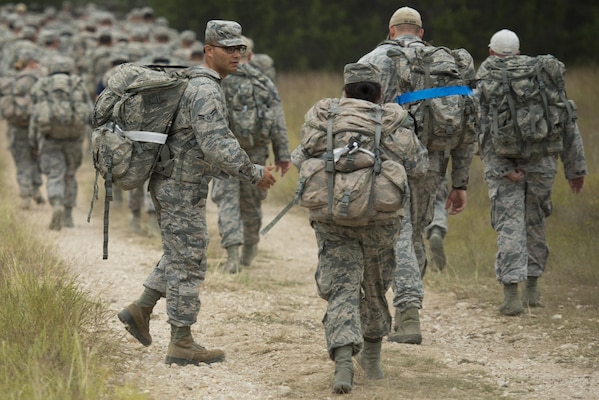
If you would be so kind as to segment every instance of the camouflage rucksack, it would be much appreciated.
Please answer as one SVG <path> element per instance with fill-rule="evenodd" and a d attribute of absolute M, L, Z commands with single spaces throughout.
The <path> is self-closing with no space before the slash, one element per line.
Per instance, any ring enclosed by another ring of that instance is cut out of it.
<path fill-rule="evenodd" d="M 481 111 L 484 118 L 481 122 L 482 139 L 484 143 L 490 139 L 497 155 L 510 158 L 527 158 L 560 153 L 563 148 L 563 139 L 565 130 L 573 127 L 576 117 L 574 104 L 567 99 L 565 88 L 565 67 L 558 59 L 550 55 L 531 56 L 520 55 L 505 57 L 490 56 L 482 63 L 477 73 Z"/>
<path fill-rule="evenodd" d="M 277 96 L 269 87 L 266 75 L 250 65 L 246 64 L 240 64 L 236 72 L 228 75 L 221 83 L 225 94 L 231 129 L 237 138 L 242 148 L 247 149 L 257 146 L 264 146 L 270 143 L 270 131 L 275 120 L 274 111 L 268 107 L 268 101 L 273 96 Z"/>
<path fill-rule="evenodd" d="M 395 218 L 402 213 L 407 180 L 406 170 L 400 163 L 384 158 L 381 143 L 384 137 L 398 129 L 409 119 L 408 114 L 394 104 L 378 105 L 357 99 L 323 99 L 309 110 L 301 134 L 301 143 L 304 150 L 311 156 L 301 164 L 298 187 L 300 205 L 309 209 L 311 220 L 331 222 L 347 226 L 361 226 L 373 221 Z"/>
<path fill-rule="evenodd" d="M 91 110 L 91 104 L 82 80 L 79 76 L 58 72 L 42 77 L 36 82 L 31 91 L 33 100 L 32 121 L 42 135 L 55 139 L 77 139 L 82 137 L 86 124 L 88 124 Z"/>
<path fill-rule="evenodd" d="M 94 199 L 98 198 L 98 174 L 105 178 L 104 229 L 104 251 L 103 258 L 107 260 L 109 202 L 112 201 L 112 184 L 124 190 L 131 190 L 141 186 L 150 177 L 160 160 L 168 160 L 170 154 L 166 142 L 172 124 L 176 116 L 180 101 L 188 83 L 188 78 L 163 69 L 126 63 L 117 66 L 95 104 L 92 115 L 91 147 L 93 164 L 96 171 L 96 178 L 88 222 L 91 217 Z"/>
<path fill-rule="evenodd" d="M 159 157 L 161 148 L 165 142 L 188 81 L 162 69 L 155 69 L 148 67 L 127 63 L 117 66 L 108 81 L 107 86 L 97 99 L 92 114 L 92 156 L 95 169 L 107 182 L 125 190 L 131 190 L 143 184 L 149 177 Z"/>
<path fill-rule="evenodd" d="M 470 54 L 464 49 L 452 49 L 427 45 L 421 41 L 399 42 L 393 39 L 382 43 L 395 45 L 387 53 L 395 62 L 399 77 L 398 90 L 401 94 L 396 101 L 413 114 L 416 124 L 416 132 L 422 143 L 431 151 L 443 151 L 448 158 L 450 150 L 462 144 L 470 144 L 476 142 L 476 136 L 478 109 L 472 90 L 475 80 L 474 62 Z"/>
<path fill-rule="evenodd" d="M 5 77 L 0 82 L 0 111 L 4 119 L 11 124 L 15 126 L 24 127 L 28 126 L 32 112 L 32 102 L 30 93 L 34 83 L 38 80 L 39 72 L 35 71 L 23 71 L 15 77 Z"/>
<path fill-rule="evenodd" d="M 274 66 L 274 61 L 269 55 L 261 53 L 253 53 L 251 58 L 250 65 L 251 65 L 258 69 L 262 72 L 270 79 L 274 82 L 276 78 L 276 69 Z"/>

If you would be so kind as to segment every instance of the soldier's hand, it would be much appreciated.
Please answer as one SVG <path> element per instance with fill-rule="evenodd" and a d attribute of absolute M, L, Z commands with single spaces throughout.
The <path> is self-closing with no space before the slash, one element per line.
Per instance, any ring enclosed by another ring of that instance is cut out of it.
<path fill-rule="evenodd" d="M 274 166 L 265 166 L 264 168 L 264 172 L 262 180 L 258 183 L 258 187 L 263 190 L 266 191 L 277 181 L 272 173 Z"/>
<path fill-rule="evenodd" d="M 449 194 L 446 203 L 446 208 L 450 215 L 455 215 L 459 213 L 465 209 L 467 202 L 467 194 L 466 190 L 452 189 Z"/>
<path fill-rule="evenodd" d="M 580 193 L 582 191 L 584 184 L 584 176 L 583 176 L 571 179 L 568 181 L 571 191 L 576 194 Z"/>
<path fill-rule="evenodd" d="M 276 167 L 275 172 L 279 172 L 280 170 L 280 176 L 283 177 L 289 169 L 291 165 L 291 162 L 289 161 L 280 161 L 276 163 Z"/>
<path fill-rule="evenodd" d="M 513 182 L 519 182 L 523 180 L 525 176 L 525 175 L 524 171 L 517 169 L 516 169 L 505 176 Z"/>

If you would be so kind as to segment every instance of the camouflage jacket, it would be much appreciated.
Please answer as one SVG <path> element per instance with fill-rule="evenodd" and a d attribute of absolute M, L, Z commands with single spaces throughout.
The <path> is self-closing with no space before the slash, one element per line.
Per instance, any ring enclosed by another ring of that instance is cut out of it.
<path fill-rule="evenodd" d="M 241 63 L 238 67 L 237 71 L 223 79 L 222 84 L 227 103 L 228 113 L 232 130 L 245 150 L 249 150 L 256 147 L 266 147 L 272 145 L 275 162 L 290 160 L 287 127 L 281 102 L 277 88 L 267 76 L 256 68 L 246 63 Z"/>
<path fill-rule="evenodd" d="M 189 82 L 180 102 L 178 111 L 171 129 L 167 143 L 174 165 L 174 172 L 183 174 L 182 180 L 190 182 L 197 176 L 217 176 L 225 174 L 256 185 L 263 178 L 263 167 L 252 163 L 229 128 L 226 105 L 218 74 L 211 69 L 197 66 L 181 71 L 181 75 L 189 77 Z"/>

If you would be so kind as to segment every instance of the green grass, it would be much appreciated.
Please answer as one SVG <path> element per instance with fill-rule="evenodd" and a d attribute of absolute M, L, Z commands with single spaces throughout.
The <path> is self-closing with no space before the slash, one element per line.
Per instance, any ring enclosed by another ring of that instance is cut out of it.
<path fill-rule="evenodd" d="M 88 297 L 81 291 L 61 260 L 55 256 L 56 252 L 52 247 L 36 240 L 31 228 L 20 221 L 9 196 L 11 191 L 2 191 L 0 195 L 0 290 L 3 305 L 0 309 L 0 390 L 3 399 L 101 399 L 105 398 L 124 399 L 138 398 L 133 388 L 116 388 L 109 384 L 115 371 L 111 365 L 117 352 L 113 344 L 119 342 L 104 330 L 108 316 L 102 305 Z M 10 178 L 5 175 L 5 160 L 0 165 L 1 181 L 6 182 Z"/>

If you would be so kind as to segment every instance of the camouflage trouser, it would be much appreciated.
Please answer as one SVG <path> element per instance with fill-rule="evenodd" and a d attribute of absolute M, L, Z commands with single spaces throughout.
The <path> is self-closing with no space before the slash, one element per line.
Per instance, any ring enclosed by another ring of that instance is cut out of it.
<path fill-rule="evenodd" d="M 441 231 L 444 238 L 448 230 L 447 224 L 448 214 L 447 209 L 445 208 L 447 199 L 449 192 L 447 177 L 443 176 L 436 193 L 433 209 L 433 219 L 425 229 L 426 239 L 430 238 L 432 228 L 439 228 Z"/>
<path fill-rule="evenodd" d="M 154 212 L 154 206 L 150 195 L 147 187 L 148 181 L 145 184 L 130 191 L 129 194 L 128 206 L 131 212 L 141 211 L 144 206 L 147 212 Z"/>
<path fill-rule="evenodd" d="M 28 127 L 16 127 L 8 124 L 9 149 L 15 163 L 16 171 L 16 176 L 19 189 L 19 196 L 24 198 L 31 197 L 39 190 L 43 183 L 40 169 L 37 158 L 33 157 L 32 150 L 27 138 L 28 132 Z"/>
<path fill-rule="evenodd" d="M 391 317 L 385 295 L 393 280 L 396 265 L 394 247 L 401 223 L 398 218 L 387 223 L 361 227 L 346 227 L 318 222 L 312 222 L 318 245 L 319 259 L 315 277 L 319 296 L 328 302 L 323 322 L 329 356 L 333 359 L 333 352 L 335 348 L 352 344 L 354 354 L 358 353 L 363 345 L 363 338 L 380 338 L 388 334 L 391 324 Z"/>
<path fill-rule="evenodd" d="M 393 306 L 399 308 L 400 311 L 404 311 L 409 308 L 422 308 L 422 303 L 424 294 L 421 275 L 413 245 L 413 230 L 411 218 L 411 205 L 409 196 L 406 196 L 405 213 L 400 235 L 395 244 L 396 258 L 396 262 L 397 266 L 393 283 Z"/>
<path fill-rule="evenodd" d="M 206 224 L 206 206 L 205 191 L 199 183 L 192 184 L 159 177 L 152 177 L 149 186 L 154 203 L 161 232 L 163 255 L 153 271 L 146 279 L 144 286 L 160 292 L 165 296 L 168 319 L 169 323 L 176 326 L 189 326 L 196 322 L 200 307 L 199 288 L 205 277 L 207 265 L 206 252 L 209 240 Z"/>
<path fill-rule="evenodd" d="M 441 176 L 439 172 L 429 170 L 425 176 L 416 182 L 410 183 L 411 218 L 412 228 L 412 241 L 407 240 L 403 240 L 398 243 L 398 251 L 404 254 L 408 254 L 412 250 L 407 246 L 412 246 L 418 262 L 419 269 L 422 275 L 424 274 L 427 262 L 425 243 L 424 236 L 426 228 L 433 219 L 434 203 L 435 198 L 432 194 L 436 194 L 441 178 Z"/>
<path fill-rule="evenodd" d="M 227 179 L 214 179 L 211 191 L 211 199 L 217 204 L 218 212 L 218 226 L 221 239 L 220 245 L 223 249 L 233 245 L 256 245 L 260 239 L 259 233 L 262 222 L 262 214 L 261 203 L 267 197 L 267 192 L 263 191 L 256 186 L 233 178 Z M 265 150 L 261 148 L 252 150 L 247 152 L 252 162 L 264 166 L 268 155 L 268 148 Z"/>
<path fill-rule="evenodd" d="M 498 251 L 496 255 L 495 268 L 497 279 L 503 284 L 520 282 L 526 280 L 528 276 L 541 276 L 546 266 L 549 253 L 549 249 L 546 242 L 545 221 L 552 211 L 551 192 L 557 169 L 557 160 L 553 157 L 544 157 L 541 162 L 520 165 L 516 167 L 525 171 L 525 180 L 521 182 L 513 182 L 506 177 L 499 178 L 485 177 L 488 187 L 491 209 L 491 224 L 498 234 L 497 243 Z"/>
<path fill-rule="evenodd" d="M 55 205 L 63 205 L 69 208 L 74 208 L 76 205 L 78 187 L 76 179 L 76 173 L 82 162 L 82 140 L 60 140 L 45 138 L 40 148 L 40 163 L 42 172 L 47 178 L 47 191 L 50 204 Z"/>

